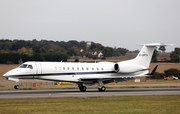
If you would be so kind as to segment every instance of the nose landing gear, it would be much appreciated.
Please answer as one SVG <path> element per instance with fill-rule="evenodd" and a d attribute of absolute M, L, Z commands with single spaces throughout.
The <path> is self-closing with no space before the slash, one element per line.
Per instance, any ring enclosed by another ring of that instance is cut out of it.
<path fill-rule="evenodd" d="M 19 85 L 15 85 L 14 88 L 15 89 L 19 89 Z"/>
<path fill-rule="evenodd" d="M 14 87 L 14 89 L 19 89 L 19 86 L 17 81 L 16 84 Z"/>

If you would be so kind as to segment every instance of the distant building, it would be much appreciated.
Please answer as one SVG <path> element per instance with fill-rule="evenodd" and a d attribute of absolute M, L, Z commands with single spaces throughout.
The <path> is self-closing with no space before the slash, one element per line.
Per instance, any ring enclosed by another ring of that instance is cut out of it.
<path fill-rule="evenodd" d="M 93 55 L 97 55 L 97 54 L 96 50 Z"/>
<path fill-rule="evenodd" d="M 98 55 L 98 58 L 102 58 L 103 57 L 103 53 L 100 52 Z"/>
<path fill-rule="evenodd" d="M 80 50 L 81 54 L 84 50 L 82 49 Z"/>
<path fill-rule="evenodd" d="M 87 48 L 89 48 L 90 47 L 92 42 L 90 41 L 85 42 L 87 43 Z"/>

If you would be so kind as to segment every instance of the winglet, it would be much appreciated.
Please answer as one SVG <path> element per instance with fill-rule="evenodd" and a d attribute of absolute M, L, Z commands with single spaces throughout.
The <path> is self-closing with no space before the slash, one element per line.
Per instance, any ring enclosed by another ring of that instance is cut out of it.
<path fill-rule="evenodd" d="M 154 75 L 155 72 L 158 66 L 157 64 L 156 66 L 153 70 L 149 75 L 152 75 L 150 76 Z"/>

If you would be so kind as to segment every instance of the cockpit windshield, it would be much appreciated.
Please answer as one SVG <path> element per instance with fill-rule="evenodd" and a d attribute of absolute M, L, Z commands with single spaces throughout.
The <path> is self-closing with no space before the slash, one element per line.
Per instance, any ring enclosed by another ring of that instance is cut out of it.
<path fill-rule="evenodd" d="M 33 66 L 29 64 L 30 65 L 26 64 L 22 64 L 18 67 L 20 68 L 24 68 L 33 69 Z"/>
<path fill-rule="evenodd" d="M 28 65 L 28 67 L 26 68 L 33 69 L 32 65 Z"/>
<path fill-rule="evenodd" d="M 27 64 L 22 64 L 18 67 L 21 68 L 26 68 L 27 66 Z"/>

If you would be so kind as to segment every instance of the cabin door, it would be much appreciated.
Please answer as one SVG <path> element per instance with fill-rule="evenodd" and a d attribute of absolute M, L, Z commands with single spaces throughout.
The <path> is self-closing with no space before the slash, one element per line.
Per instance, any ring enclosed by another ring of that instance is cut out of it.
<path fill-rule="evenodd" d="M 41 63 L 35 63 L 37 68 L 36 70 L 36 74 L 42 74 L 42 68 Z"/>

